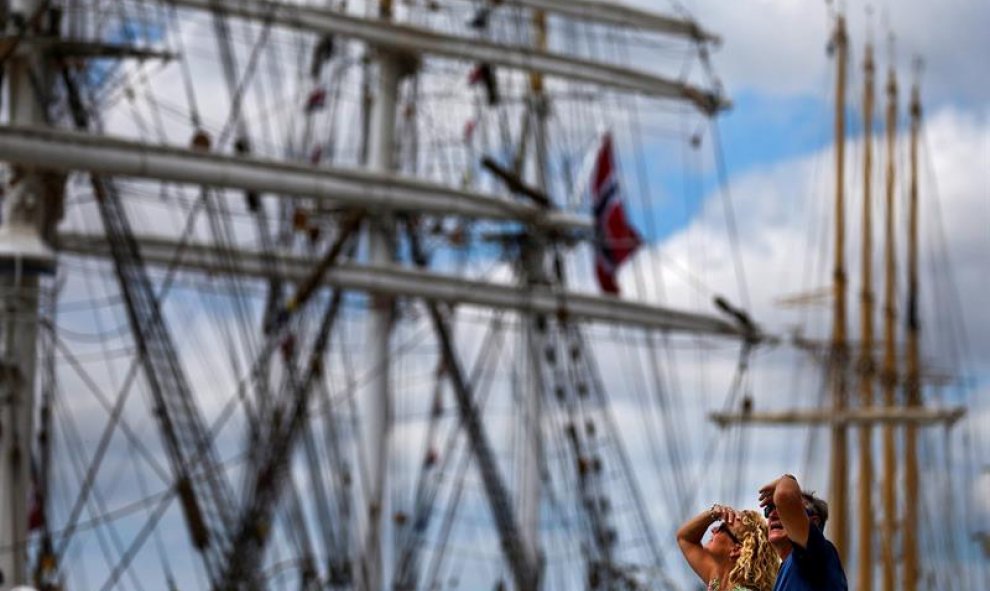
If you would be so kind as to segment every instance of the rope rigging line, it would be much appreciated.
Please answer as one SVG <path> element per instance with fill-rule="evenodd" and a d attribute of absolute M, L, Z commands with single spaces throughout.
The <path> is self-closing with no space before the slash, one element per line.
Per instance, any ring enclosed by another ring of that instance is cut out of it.
<path fill-rule="evenodd" d="M 689 497 L 686 486 L 685 462 L 685 453 L 682 447 L 682 442 L 691 440 L 684 436 L 681 428 L 684 422 L 673 415 L 673 401 L 669 393 L 682 392 L 675 369 L 674 350 L 669 345 L 669 335 L 661 333 L 664 352 L 667 358 L 666 371 L 661 368 L 655 333 L 651 333 L 648 337 L 646 352 L 648 356 L 654 392 L 661 415 L 668 453 L 673 470 L 674 486 L 680 496 L 678 510 L 674 514 L 683 517 L 689 513 Z M 663 378 L 673 381 L 669 386 Z"/>
<path fill-rule="evenodd" d="M 748 454 L 750 437 L 748 436 L 749 430 L 740 425 L 738 429 L 737 452 L 733 462 L 729 465 L 735 467 L 729 471 L 734 472 L 735 478 L 728 478 L 725 482 L 734 482 L 733 492 L 728 493 L 725 498 L 732 498 L 737 499 L 740 504 L 743 497 L 740 496 L 743 489 L 749 458 Z M 750 379 L 751 374 L 747 373 L 746 384 L 742 387 L 746 393 L 743 400 L 743 408 L 752 403 Z"/>
<path fill-rule="evenodd" d="M 742 259 L 739 235 L 730 188 L 728 172 L 720 130 L 717 119 L 712 119 L 711 130 L 714 140 L 716 156 L 716 164 L 728 231 L 733 255 L 734 266 L 740 298 L 744 309 L 751 309 L 751 305 L 748 286 L 746 279 L 745 269 Z"/>
<path fill-rule="evenodd" d="M 573 411 L 591 404 L 605 420 L 604 434 L 596 433 L 588 409 L 578 411 L 585 419 L 573 421 L 567 432 L 575 452 L 581 453 L 582 443 L 575 425 L 579 422 L 585 426 L 589 440 L 601 441 L 599 451 L 587 458 L 577 457 L 579 482 L 584 482 L 588 474 L 597 474 L 601 472 L 602 453 L 607 449 L 614 450 L 621 475 L 620 480 L 627 488 L 636 517 L 634 522 L 651 553 L 655 572 L 666 584 L 671 582 L 664 570 L 662 554 L 652 534 L 652 527 L 636 480 L 616 427 L 605 389 L 596 364 L 590 355 L 580 328 L 567 320 L 567 305 L 564 292 L 560 291 L 559 329 L 564 335 L 569 353 L 564 357 L 567 361 L 569 382 L 576 385 Z M 626 575 L 614 566 L 611 551 L 616 531 L 605 523 L 607 507 L 614 504 L 599 491 L 598 502 L 584 502 L 581 507 L 588 518 L 592 533 L 592 543 L 597 544 L 601 557 L 599 564 L 589 563 L 589 581 L 609 585 L 613 577 L 623 580 Z M 555 286 L 562 287 L 566 281 L 559 263 Z M 559 382 L 554 390 L 565 397 L 569 387 Z M 603 491 L 604 482 L 597 477 L 592 480 L 594 488 Z M 547 361 L 558 359 L 547 348 Z M 582 461 L 591 463 L 582 471 Z"/>
<path fill-rule="evenodd" d="M 470 386 L 461 372 L 453 346 L 448 322 L 437 304 L 428 302 L 432 322 L 440 342 L 455 395 L 476 461 L 485 484 L 485 489 L 499 533 L 501 548 L 517 586 L 522 591 L 536 590 L 538 583 L 538 568 L 524 553 L 514 509 L 503 481 L 472 395 Z M 407 229 L 414 259 L 418 266 L 426 266 L 427 262 L 414 227 L 409 225 Z"/>
<path fill-rule="evenodd" d="M 929 141 L 927 125 L 921 129 L 921 139 L 930 187 L 927 193 L 932 195 L 931 201 L 934 211 L 934 236 L 935 246 L 930 249 L 931 263 L 933 280 L 930 284 L 934 286 L 936 291 L 941 286 L 947 293 L 944 297 L 947 302 L 941 306 L 936 306 L 938 313 L 931 316 L 943 319 L 948 317 L 948 322 L 944 324 L 946 329 L 946 338 L 953 354 L 949 356 L 960 364 L 954 369 L 960 373 L 959 377 L 971 375 L 972 371 L 968 366 L 972 359 L 972 350 L 962 313 L 963 308 L 958 283 L 955 279 L 955 271 L 948 245 L 942 205 L 942 195 L 938 187 L 933 154 Z M 941 328 L 943 323 L 939 322 L 932 325 Z M 937 272 L 940 268 L 943 272 L 940 278 Z"/>
<path fill-rule="evenodd" d="M 218 145 L 223 145 L 231 129 L 236 129 L 237 138 L 233 147 L 238 154 L 246 156 L 252 152 L 250 133 L 243 112 L 242 104 L 246 91 L 256 72 L 260 61 L 261 51 L 267 46 L 271 29 L 271 21 L 267 20 L 252 47 L 245 71 L 238 81 L 238 68 L 225 12 L 218 8 L 213 11 L 213 23 L 217 36 L 217 42 L 231 106 L 218 140 Z M 261 242 L 262 262 L 269 275 L 269 296 L 266 303 L 264 322 L 266 329 L 270 329 L 273 317 L 281 304 L 282 283 L 277 265 L 274 259 L 275 248 L 271 240 L 266 213 L 259 194 L 248 191 L 244 195 L 248 209 L 254 214 L 257 234 Z M 247 344 L 247 354 L 253 358 L 258 348 L 250 330 L 243 292 L 234 288 L 236 309 L 242 320 L 240 325 L 243 342 Z M 230 233 L 229 217 L 224 215 L 222 223 L 213 212 L 213 208 L 208 208 L 216 242 L 223 229 Z M 262 372 L 257 381 L 264 385 L 257 397 L 261 406 L 267 398 L 263 393 L 267 388 L 267 371 L 262 365 Z M 233 252 L 222 251 L 222 255 L 233 263 Z M 231 278 L 230 285 L 236 288 L 236 284 Z M 204 188 L 204 198 L 210 197 Z M 235 375 L 239 374 L 235 366 Z"/>
<path fill-rule="evenodd" d="M 541 383 L 546 385 L 537 394 L 541 399 L 541 423 L 543 435 L 542 453 L 544 457 L 541 496 L 547 497 L 551 508 L 560 514 L 563 528 L 574 533 L 582 560 L 587 567 L 587 574 L 584 580 L 590 580 L 596 564 L 604 565 L 610 562 L 611 547 L 597 499 L 602 496 L 593 466 L 593 457 L 580 434 L 586 423 L 576 407 L 575 380 L 569 379 L 568 355 L 561 352 L 561 336 L 550 318 L 537 318 L 536 323 L 537 342 L 533 346 L 533 355 L 540 358 Z M 573 497 L 574 503 L 557 498 L 553 488 L 555 481 L 563 490 L 579 492 Z M 562 554 L 566 549 L 549 545 L 544 552 Z M 546 557 L 547 564 L 553 564 L 553 554 Z"/>
<path fill-rule="evenodd" d="M 221 267 L 229 271 L 234 268 L 233 239 L 228 217 L 219 208 L 214 190 L 204 187 L 201 190 L 201 199 L 205 206 L 204 209 Z M 247 297 L 235 275 L 231 273 L 222 273 L 223 277 L 219 279 L 233 299 L 234 322 L 239 330 L 240 340 L 249 357 L 253 357 L 257 347 L 253 332 L 247 328 L 251 325 Z M 220 330 L 227 342 L 227 356 L 233 375 L 241 375 L 241 368 L 234 344 L 233 332 L 229 326 L 230 320 L 224 315 L 220 324 Z"/>
<path fill-rule="evenodd" d="M 175 572 L 160 531 L 156 528 L 154 532 L 154 536 L 155 550 L 167 581 L 174 588 Z M 138 463 L 134 454 L 130 454 L 135 475 L 142 498 L 147 498 L 150 496 L 148 490 L 145 476 Z"/>
<path fill-rule="evenodd" d="M 741 349 L 732 382 L 722 405 L 722 411 L 726 412 L 735 407 L 747 381 L 750 363 L 750 359 L 753 349 L 749 343 L 745 343 Z M 701 460 L 698 464 L 698 471 L 692 483 L 690 490 L 697 491 L 692 499 L 692 504 L 697 505 L 701 500 L 696 496 L 701 490 L 701 485 L 707 474 L 708 467 L 712 466 L 717 450 L 718 443 L 722 441 L 720 437 L 711 437 L 701 455 Z"/>
<path fill-rule="evenodd" d="M 327 304 L 311 352 L 306 376 L 300 381 L 290 360 L 285 376 L 286 382 L 272 412 L 274 417 L 282 417 L 283 424 L 272 424 L 270 433 L 262 436 L 261 445 L 266 451 L 262 458 L 240 517 L 238 531 L 228 555 L 230 560 L 222 579 L 224 588 L 233 589 L 256 578 L 267 536 L 258 538 L 255 531 L 259 524 L 266 524 L 277 506 L 290 456 L 306 415 L 310 393 L 322 372 L 322 359 L 329 341 L 329 336 L 341 304 L 342 294 L 338 290 Z M 334 264 L 352 235 L 356 232 L 361 218 L 355 215 L 350 223 L 346 224 L 313 275 L 317 280 L 302 285 L 296 295 L 289 302 L 287 309 L 290 313 L 304 306 L 324 273 Z"/>
<path fill-rule="evenodd" d="M 71 467 L 74 469 L 77 480 L 81 483 L 85 475 L 84 468 L 86 462 L 83 456 L 83 445 L 74 417 L 63 408 L 57 414 L 62 425 L 60 432 L 64 434 L 67 452 Z M 103 524 L 108 531 L 104 532 L 102 528 L 96 528 L 97 539 L 108 568 L 113 564 L 112 551 L 121 557 L 124 553 L 123 546 L 115 524 L 111 522 Z M 98 489 L 94 489 L 87 499 L 91 514 L 104 514 L 108 511 L 102 494 Z M 129 577 L 135 588 L 141 589 L 142 587 L 134 572 L 129 572 Z"/>
<path fill-rule="evenodd" d="M 928 248 L 931 281 L 925 284 L 933 286 L 928 302 L 932 307 L 926 316 L 942 320 L 928 325 L 934 329 L 925 333 L 935 342 L 929 342 L 929 349 L 943 352 L 940 360 L 954 365 L 949 371 L 957 373 L 960 384 L 969 361 L 969 344 L 961 313 L 962 308 L 957 286 L 953 278 L 954 270 L 946 239 L 941 199 L 935 176 L 934 164 L 928 142 L 927 129 L 922 128 L 922 137 L 929 188 L 924 193 L 934 195 L 929 202 L 935 213 L 926 219 L 934 219 L 934 231 L 927 235 L 934 244 Z M 930 536 L 938 536 L 938 546 L 949 559 L 963 555 L 966 549 L 960 549 L 956 542 L 959 534 L 966 535 L 966 518 L 973 504 L 968 495 L 962 495 L 961 504 L 951 498 L 948 467 L 956 465 L 949 460 L 952 453 L 953 444 L 948 427 L 944 430 L 944 444 L 940 447 L 945 459 L 941 462 L 931 457 L 933 444 L 927 436 L 922 439 L 922 453 L 930 457 L 922 462 L 936 470 L 935 475 L 944 478 L 943 501 L 950 501 L 960 508 L 950 514 L 949 527 L 935 527 L 931 525 Z M 948 588 L 972 586 L 971 579 L 972 573 L 970 569 L 936 571 L 950 579 L 944 585 Z M 936 388 L 934 394 L 929 391 L 929 398 L 939 404 L 947 402 L 941 394 L 942 388 Z M 968 544 L 970 553 L 977 549 L 976 544 Z M 963 479 L 971 481 L 971 474 L 966 474 Z M 964 395 L 965 390 L 961 389 L 959 393 Z"/>
<path fill-rule="evenodd" d="M 70 534 L 66 536 L 60 549 L 55 553 L 58 558 L 64 556 L 83 505 L 94 480 L 120 416 L 127 394 L 130 390 L 129 386 L 136 375 L 140 363 L 136 360 L 131 363 L 122 389 L 111 411 L 110 404 L 101 395 L 96 383 L 75 359 L 71 351 L 54 333 L 55 327 L 48 325 L 50 335 L 56 336 L 56 345 L 83 380 L 88 388 L 111 414 L 111 419 L 104 431 L 93 459 L 87 470 L 88 474 L 74 504 L 68 521 Z M 166 298 L 171 288 L 175 275 L 175 271 L 191 234 L 198 207 L 195 207 L 190 213 L 173 261 L 169 265 L 165 279 L 156 297 L 162 302 Z M 164 469 L 155 462 L 138 437 L 126 422 L 121 422 L 122 428 L 134 449 L 138 450 L 155 470 L 164 483 L 170 479 Z"/>
<path fill-rule="evenodd" d="M 308 422 L 304 441 L 313 487 L 317 491 L 315 503 L 319 521 L 319 528 L 323 536 L 327 554 L 328 578 L 331 584 L 346 585 L 351 578 L 348 545 L 351 539 L 349 526 L 351 513 L 350 504 L 350 468 L 341 450 L 343 436 L 338 425 L 340 419 L 330 398 L 330 387 L 327 374 L 323 374 L 316 387 L 325 411 L 321 412 L 323 419 L 324 440 L 322 448 L 327 450 L 327 469 L 323 468 L 324 462 L 316 437 L 315 421 Z M 330 473 L 333 478 L 334 495 L 330 495 L 325 488 L 325 484 L 319 474 Z M 330 347 L 342 356 L 346 348 L 343 344 L 342 329 L 335 332 L 341 337 L 336 347 Z"/>
<path fill-rule="evenodd" d="M 160 502 L 168 501 L 176 495 L 176 490 L 174 486 L 163 491 L 145 496 L 140 499 L 105 512 L 90 511 L 91 515 L 89 519 L 77 523 L 74 527 L 75 531 L 95 529 L 106 523 L 129 517 L 133 514 L 152 507 L 157 507 Z M 64 538 L 75 533 L 65 528 L 51 532 L 54 538 Z M 242 463 L 246 460 L 246 456 L 242 455 L 225 461 L 224 466 L 229 466 Z M 11 552 L 12 546 L 0 547 L 0 552 Z M 72 454 L 79 453 L 77 448 L 70 452 L 66 452 L 67 457 L 73 458 Z M 73 436 L 78 439 L 79 435 L 76 429 Z M 75 428 L 66 426 L 66 432 Z M 69 444 L 65 444 L 68 448 L 73 449 Z M 133 460 L 135 454 L 129 454 Z M 139 547 L 141 543 L 133 542 Z M 69 554 L 69 548 L 65 552 Z M 138 548 L 131 551 L 136 552 Z M 117 469 L 122 470 L 123 466 Z"/>
<path fill-rule="evenodd" d="M 95 480 L 117 425 L 121 420 L 121 415 L 134 379 L 137 375 L 138 364 L 132 364 L 125 380 L 124 387 L 118 396 L 117 401 L 110 412 L 110 418 L 104 429 L 92 459 L 89 463 L 81 482 L 78 493 L 69 514 L 67 534 L 63 536 L 62 544 L 55 553 L 55 557 L 64 557 L 77 522 L 95 484 Z M 169 477 L 162 468 L 158 467 L 160 478 L 167 482 Z M 128 428 L 132 441 L 139 444 L 140 439 Z M 151 457 L 142 445 L 136 449 L 141 449 L 147 460 Z"/>
<path fill-rule="evenodd" d="M 101 591 L 109 591 L 116 586 L 124 571 L 130 572 L 130 565 L 137 553 L 143 546 L 149 535 L 156 529 L 158 521 L 162 518 L 178 491 L 173 491 L 163 497 L 147 520 L 144 525 L 135 536 L 130 546 L 113 569 L 107 579 L 101 587 Z"/>
<path fill-rule="evenodd" d="M 592 392 L 601 408 L 601 414 L 607 426 L 606 433 L 610 433 L 617 438 L 613 445 L 620 468 L 625 476 L 622 481 L 633 501 L 633 506 L 642 539 L 646 542 L 662 582 L 673 588 L 677 588 L 664 569 L 664 556 L 653 534 L 642 493 L 635 477 L 631 462 L 625 449 L 619 442 L 617 434 L 619 433 L 618 426 L 608 403 L 607 392 L 596 364 L 587 356 L 583 356 L 586 374 L 589 379 Z M 582 349 L 587 348 L 582 335 L 572 327 L 574 338 L 580 344 Z"/>
<path fill-rule="evenodd" d="M 452 481 L 455 488 L 461 488 L 471 456 L 462 447 L 463 421 L 459 419 L 457 423 L 449 432 L 444 443 L 439 449 L 428 447 L 424 461 L 421 465 L 416 487 L 412 520 L 413 526 L 406 535 L 399 538 L 399 555 L 395 585 L 396 589 L 413 589 L 418 575 L 421 549 L 442 485 L 447 478 L 447 471 L 455 462 L 454 457 L 463 458 L 455 470 L 456 475 Z M 502 346 L 504 333 L 501 315 L 496 315 L 492 319 L 489 329 L 484 338 L 469 379 L 476 393 L 478 412 L 484 412 L 489 396 L 499 353 Z M 441 415 L 440 410 L 442 387 L 441 378 L 447 375 L 445 368 L 442 375 L 436 376 L 437 394 L 431 414 L 431 430 L 435 428 Z M 432 438 L 428 436 L 427 445 L 432 442 Z"/>
<path fill-rule="evenodd" d="M 96 465 L 97 464 L 92 464 L 91 467 Z M 120 397 L 121 401 L 123 398 L 124 397 Z M 112 422 L 113 422 L 113 421 L 112 420 Z M 102 454 L 101 453 L 101 455 L 102 455 Z"/>
<path fill-rule="evenodd" d="M 325 542 L 326 547 L 339 555 L 340 540 L 337 532 L 344 527 L 333 527 L 340 520 L 331 516 L 332 501 L 326 491 L 321 475 L 326 472 L 311 426 L 308 422 L 301 427 L 304 446 L 312 488 L 309 495 L 320 516 L 317 524 Z M 288 481 L 289 504 L 284 512 L 290 534 L 304 563 L 312 563 L 314 551 L 306 533 L 305 517 L 302 510 L 303 500 L 293 481 Z M 270 416 L 292 416 L 292 392 L 302 392 L 298 373 L 302 368 L 296 368 L 295 353 L 287 355 L 283 348 L 283 355 L 288 363 L 284 373 L 281 388 L 273 401 L 275 409 L 267 412 Z M 263 434 L 259 433 L 256 437 L 264 450 L 285 437 L 285 429 L 280 430 L 274 425 Z M 259 476 L 270 469 L 265 466 L 273 464 L 273 453 L 266 452 L 267 457 L 258 456 L 252 464 L 253 473 Z M 297 334 L 302 327 L 316 320 L 304 311 L 293 324 L 291 335 Z M 323 391 L 322 385 L 317 385 L 318 380 L 310 379 L 307 388 Z M 339 308 L 339 302 L 333 303 L 337 296 L 333 296 L 327 306 Z M 248 487 L 246 495 L 250 493 L 250 482 L 246 480 Z M 338 471 L 331 466 L 329 474 Z M 316 359 L 315 350 L 310 359 Z M 328 444 L 328 448 L 332 449 L 332 444 Z M 298 345 L 292 349 L 299 350 Z"/>
<path fill-rule="evenodd" d="M 437 583 L 441 568 L 448 555 L 446 549 L 451 535 L 454 519 L 460 506 L 461 496 L 466 487 L 464 483 L 472 456 L 464 442 L 462 425 L 460 420 L 449 432 L 440 457 L 442 462 L 436 473 L 434 481 L 437 485 L 432 487 L 427 497 L 429 504 L 427 508 L 432 512 L 440 493 L 440 485 L 448 479 L 448 469 L 454 469 L 454 476 L 450 479 L 450 492 L 444 516 L 439 527 L 438 540 L 434 548 L 433 558 L 426 572 L 427 588 L 433 588 Z M 485 411 L 491 394 L 497 369 L 500 350 L 504 342 L 504 319 L 499 315 L 492 318 L 486 340 L 490 352 L 484 355 L 479 355 L 472 370 L 471 383 L 476 388 L 479 413 Z M 489 357 L 494 358 L 491 363 L 485 363 Z"/>
<path fill-rule="evenodd" d="M 548 348 L 547 361 L 555 368 L 556 381 L 552 390 L 556 396 L 550 397 L 565 405 L 569 423 L 558 431 L 562 438 L 565 434 L 577 465 L 577 484 L 580 495 L 574 498 L 587 521 L 586 543 L 594 548 L 596 555 L 587 557 L 588 582 L 591 586 L 609 588 L 618 568 L 614 548 L 619 542 L 617 526 L 609 517 L 616 503 L 606 495 L 604 456 L 610 447 L 609 437 L 600 435 L 594 419 L 597 410 L 589 399 L 589 377 L 584 374 L 581 362 L 588 353 L 575 337 L 576 330 L 564 321 L 558 328 L 568 354 L 550 356 Z M 564 366 L 562 372 L 556 371 L 559 366 Z M 550 340 L 558 335 L 551 334 Z"/>
<path fill-rule="evenodd" d="M 77 361 L 69 348 L 60 339 L 56 339 L 56 345 L 87 386 L 90 392 L 94 394 L 104 408 L 111 414 L 111 418 L 105 429 L 93 458 L 87 470 L 87 476 L 78 494 L 68 521 L 67 534 L 63 536 L 63 543 L 56 553 L 58 557 L 64 556 L 68 549 L 68 545 L 85 501 L 87 497 L 106 451 L 115 427 L 119 422 L 133 449 L 137 450 L 154 469 L 162 482 L 169 482 L 170 478 L 164 468 L 159 465 L 141 442 L 140 438 L 128 424 L 120 421 L 120 415 L 132 382 L 136 376 L 139 363 L 136 359 L 130 366 L 122 388 L 112 409 L 110 403 L 102 397 L 101 391 L 93 380 Z M 168 273 L 157 297 L 162 301 L 170 291 L 176 266 L 182 255 L 181 247 L 170 265 Z M 196 209 L 190 214 L 182 244 L 185 244 L 195 218 Z"/>
<path fill-rule="evenodd" d="M 188 528 L 194 543 L 200 551 L 206 567 L 214 577 L 218 575 L 218 559 L 228 541 L 233 494 L 223 474 L 216 468 L 218 461 L 190 388 L 179 362 L 174 342 L 161 314 L 160 304 L 154 293 L 115 185 L 108 180 L 91 174 L 91 180 L 114 257 L 115 267 L 135 335 L 149 388 L 158 413 L 159 424 L 179 487 Z M 86 129 L 90 127 L 90 116 L 82 102 L 76 81 L 68 70 L 63 70 L 62 76 L 69 98 L 76 127 Z M 197 456 L 204 469 L 193 471 L 192 459 Z"/>

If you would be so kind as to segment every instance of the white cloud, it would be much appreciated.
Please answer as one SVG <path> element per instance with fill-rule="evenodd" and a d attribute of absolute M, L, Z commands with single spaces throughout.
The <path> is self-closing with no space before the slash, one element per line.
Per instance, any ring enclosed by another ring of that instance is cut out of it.
<path fill-rule="evenodd" d="M 985 114 L 944 107 L 931 115 L 925 124 L 920 187 L 922 358 L 937 368 L 972 372 L 958 377 L 984 379 L 990 371 L 990 315 L 985 311 L 984 296 L 990 286 L 986 271 L 986 253 L 990 245 L 987 223 L 988 187 L 985 172 L 990 150 L 990 125 Z M 828 338 L 830 311 L 827 306 L 798 312 L 782 310 L 775 302 L 781 296 L 829 285 L 832 265 L 832 151 L 828 148 L 817 153 L 801 155 L 756 169 L 731 180 L 730 186 L 739 232 L 738 255 L 744 265 L 754 319 L 775 334 L 785 333 L 793 323 L 801 323 L 809 336 Z M 710 270 L 704 277 L 707 286 L 739 303 L 733 264 L 733 245 L 728 237 L 720 194 L 713 194 L 689 226 L 649 250 L 643 250 L 622 277 L 625 290 L 635 296 L 658 301 L 652 289 L 640 294 L 633 276 L 642 272 L 648 286 L 664 275 L 664 303 L 698 309 L 698 291 L 671 271 L 670 260 L 680 268 Z M 766 355 L 757 366 L 751 389 L 756 405 L 766 410 L 820 405 L 824 390 L 813 365 L 796 367 L 802 358 L 777 351 Z M 808 468 L 805 448 L 808 429 L 769 429 L 751 430 L 748 457 L 759 458 L 762 475 Z M 849 217 L 847 254 L 851 335 L 858 335 L 860 190 L 849 190 L 847 198 Z M 934 432 L 928 443 L 938 449 L 948 440 L 956 455 L 969 444 L 977 454 L 989 451 L 978 437 L 967 442 L 966 431 L 984 431 L 988 418 L 981 394 L 970 392 L 966 401 L 973 405 L 964 425 L 958 426 L 949 440 Z M 905 184 L 898 189 L 897 239 L 900 250 L 898 307 L 904 313 Z M 951 318 L 960 319 L 973 349 L 962 365 L 945 344 Z M 817 454 L 810 466 L 826 466 L 828 441 L 824 434 L 807 451 Z M 981 476 L 970 493 L 985 515 L 987 476 Z M 808 484 L 827 495 L 827 478 L 824 470 L 808 474 Z M 950 299 L 944 270 L 947 263 L 953 269 L 959 302 Z M 728 456 L 707 467 L 710 474 L 732 474 Z M 880 249 L 882 207 L 876 206 L 874 248 Z M 879 256 L 874 264 L 875 297 L 882 297 Z M 849 144 L 850 163 L 862 152 L 862 138 Z M 928 395 L 943 404 L 958 403 L 929 389 Z M 743 478 L 761 479 L 752 465 Z M 707 436 L 709 428 L 692 429 L 694 436 Z M 967 464 L 963 469 L 972 475 L 982 468 Z M 901 141 L 901 162 L 906 161 L 906 140 Z M 849 174 L 850 188 L 859 182 L 855 173 Z M 879 313 L 875 322 L 879 334 Z"/>
<path fill-rule="evenodd" d="M 831 147 L 817 153 L 803 155 L 748 172 L 730 182 L 730 189 L 739 236 L 738 253 L 744 267 L 754 318 L 770 330 L 782 331 L 801 316 L 783 310 L 774 302 L 781 297 L 830 285 L 833 250 L 832 208 L 834 183 L 831 170 L 833 159 Z M 947 108 L 934 113 L 926 122 L 921 156 L 920 205 L 920 262 L 923 322 L 931 339 L 946 328 L 944 322 L 950 310 L 937 306 L 946 298 L 941 268 L 934 268 L 930 262 L 946 253 L 958 283 L 962 311 L 975 351 L 990 351 L 990 320 L 979 301 L 988 286 L 982 263 L 990 240 L 986 230 L 987 208 L 987 182 L 983 173 L 990 150 L 990 127 L 985 117 Z M 680 268 L 701 269 L 708 265 L 707 283 L 712 290 L 740 302 L 733 266 L 733 246 L 729 240 L 721 195 L 708 196 L 699 215 L 685 228 L 656 247 L 656 252 L 643 251 L 635 262 L 648 270 L 650 266 L 672 278 L 669 264 L 655 261 L 674 261 Z M 862 138 L 849 144 L 847 171 L 847 242 L 846 253 L 850 309 L 858 310 L 861 195 L 857 159 L 862 151 Z M 874 196 L 874 294 L 882 298 L 882 217 L 880 168 L 885 156 L 875 151 L 876 168 Z M 896 207 L 896 241 L 902 250 L 906 240 L 906 171 L 901 169 Z M 697 293 L 684 281 L 669 280 L 665 291 L 669 302 L 684 306 L 695 302 Z M 630 293 L 637 292 L 629 270 L 624 277 Z M 903 281 L 905 256 L 900 251 L 898 273 Z M 906 153 L 906 137 L 900 147 L 901 155 Z M 855 315 L 849 324 L 857 334 Z"/>
<path fill-rule="evenodd" d="M 986 472 L 975 482 L 972 497 L 978 500 L 980 508 L 986 520 L 986 515 L 990 515 L 990 472 Z"/>
<path fill-rule="evenodd" d="M 825 59 L 825 50 L 832 27 L 825 2 L 806 2 L 791 0 L 753 0 L 746 2 L 726 2 L 722 0 L 693 0 L 682 3 L 707 28 L 722 35 L 724 46 L 714 54 L 717 71 L 723 76 L 731 94 L 749 90 L 775 95 L 800 94 L 819 97 L 825 89 L 831 62 Z M 871 1 L 853 0 L 842 2 L 849 24 L 853 64 L 860 64 L 868 29 L 876 41 L 882 64 L 886 63 L 888 27 L 895 34 L 898 69 L 905 75 L 914 56 L 920 56 L 925 62 L 924 77 L 925 93 L 938 101 L 965 99 L 985 100 L 990 92 L 990 79 L 985 74 L 984 58 L 988 47 L 984 23 L 990 22 L 990 3 L 969 0 L 953 0 L 935 3 L 924 0 Z M 671 2 L 656 0 L 627 0 L 631 3 L 662 12 L 671 12 Z M 873 17 L 867 17 L 867 6 L 873 7 Z"/>

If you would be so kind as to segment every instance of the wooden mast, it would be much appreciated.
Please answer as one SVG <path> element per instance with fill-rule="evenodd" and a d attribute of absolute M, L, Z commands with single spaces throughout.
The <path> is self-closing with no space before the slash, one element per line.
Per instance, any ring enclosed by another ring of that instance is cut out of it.
<path fill-rule="evenodd" d="M 908 230 L 908 271 L 907 338 L 906 351 L 907 361 L 905 385 L 907 407 L 912 408 L 921 407 L 919 348 L 920 326 L 918 312 L 918 151 L 921 117 L 920 92 L 916 79 L 911 90 L 910 114 L 911 118 L 909 211 Z M 917 426 L 907 425 L 905 431 L 905 502 L 903 523 L 904 561 L 902 588 L 906 591 L 916 591 L 919 572 L 917 543 L 918 503 Z"/>
<path fill-rule="evenodd" d="M 872 137 L 874 98 L 874 61 L 872 44 L 867 44 L 865 51 L 864 109 L 863 204 L 862 253 L 861 266 L 862 280 L 861 303 L 861 341 L 859 364 L 859 401 L 862 408 L 870 408 L 873 403 L 872 382 L 875 370 L 872 352 L 873 342 L 873 321 L 874 307 L 872 283 L 872 195 L 871 191 L 872 175 Z M 857 590 L 872 591 L 872 526 L 871 495 L 873 474 L 872 455 L 872 429 L 870 423 L 863 423 L 859 430 L 858 530 Z"/>
<path fill-rule="evenodd" d="M 884 299 L 884 357 L 881 378 L 884 408 L 894 408 L 897 380 L 896 355 L 896 301 L 895 266 L 896 258 L 894 224 L 894 207 L 897 119 L 897 88 L 896 75 L 892 66 L 889 70 L 886 91 L 888 100 L 886 114 L 886 142 L 887 160 L 885 186 L 885 276 Z M 894 591 L 896 580 L 894 561 L 894 542 L 897 514 L 895 489 L 896 473 L 895 438 L 894 424 L 884 424 L 882 433 L 883 473 L 882 486 L 883 517 L 880 534 L 882 568 L 881 591 Z"/>
<path fill-rule="evenodd" d="M 834 284 L 834 306 L 831 371 L 832 375 L 832 408 L 836 414 L 842 413 L 847 405 L 847 399 L 845 372 L 847 363 L 846 304 L 847 281 L 845 268 L 844 171 L 845 143 L 845 102 L 848 50 L 848 40 L 844 16 L 840 14 L 837 18 L 833 42 L 837 60 L 837 81 L 835 103 L 836 198 L 835 203 L 836 226 Z M 832 426 L 831 447 L 831 491 L 829 500 L 832 506 L 832 537 L 841 558 L 845 563 L 848 536 L 847 529 L 847 493 L 848 485 L 847 462 L 847 428 L 843 423 Z"/>

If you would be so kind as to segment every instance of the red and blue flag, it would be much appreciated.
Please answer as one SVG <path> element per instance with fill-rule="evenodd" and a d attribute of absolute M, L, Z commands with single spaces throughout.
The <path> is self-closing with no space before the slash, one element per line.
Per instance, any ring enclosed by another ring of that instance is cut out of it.
<path fill-rule="evenodd" d="M 627 219 L 622 200 L 611 135 L 606 133 L 601 143 L 596 159 L 591 180 L 591 201 L 594 217 L 595 239 L 595 264 L 598 281 L 603 293 L 618 294 L 620 290 L 616 280 L 618 269 L 622 263 L 632 256 L 642 243 L 640 236 Z"/>

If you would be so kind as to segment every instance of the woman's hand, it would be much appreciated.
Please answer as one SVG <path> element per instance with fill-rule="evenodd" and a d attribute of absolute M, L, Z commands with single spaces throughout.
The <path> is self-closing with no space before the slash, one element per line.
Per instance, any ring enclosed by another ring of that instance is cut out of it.
<path fill-rule="evenodd" d="M 713 504 L 709 512 L 712 522 L 721 521 L 726 523 L 731 526 L 735 523 L 739 516 L 736 510 L 729 506 L 717 504 Z"/>
<path fill-rule="evenodd" d="M 709 551 L 702 546 L 702 540 L 714 521 L 723 521 L 731 526 L 739 517 L 732 507 L 718 504 L 714 504 L 707 511 L 703 511 L 683 524 L 676 533 L 678 545 L 688 564 L 698 576 L 703 584 L 707 584 L 718 573 L 718 564 Z"/>

